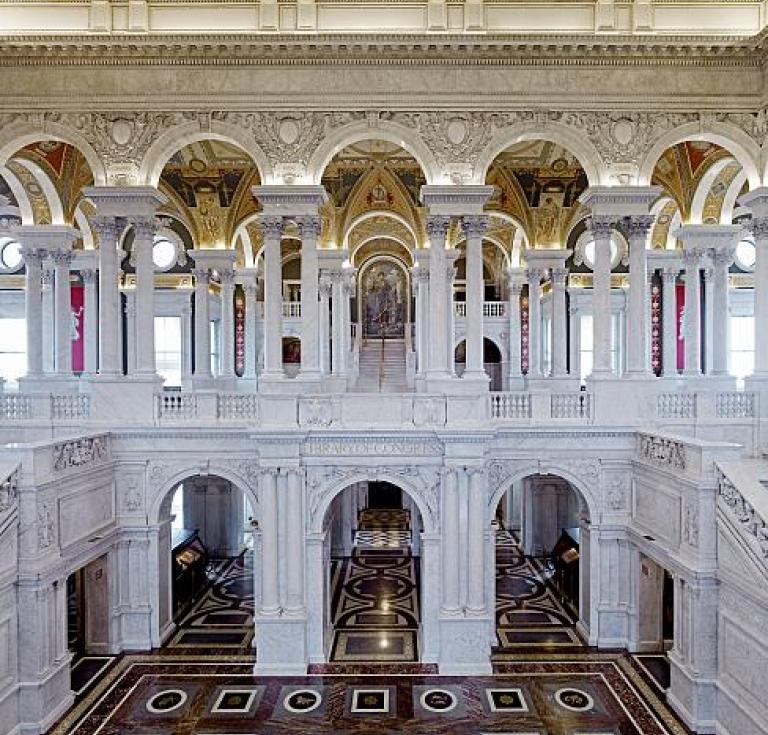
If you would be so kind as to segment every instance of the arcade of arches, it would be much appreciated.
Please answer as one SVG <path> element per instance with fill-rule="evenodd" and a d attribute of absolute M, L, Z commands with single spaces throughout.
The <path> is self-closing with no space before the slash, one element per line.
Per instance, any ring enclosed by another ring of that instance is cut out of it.
<path fill-rule="evenodd" d="M 0 735 L 214 735 L 295 733 L 477 735 L 757 735 L 768 732 L 768 495 L 768 146 L 764 39 L 739 36 L 766 15 L 763 0 L 714 0 L 684 5 L 707 36 L 680 36 L 682 0 L 578 3 L 569 0 L 370 3 L 350 16 L 349 2 L 70 1 L 0 0 L 2 65 L 0 129 Z M 63 22 L 55 36 L 31 31 L 48 12 Z M 175 33 L 181 7 L 200 33 Z M 555 35 L 554 9 L 578 29 Z"/>

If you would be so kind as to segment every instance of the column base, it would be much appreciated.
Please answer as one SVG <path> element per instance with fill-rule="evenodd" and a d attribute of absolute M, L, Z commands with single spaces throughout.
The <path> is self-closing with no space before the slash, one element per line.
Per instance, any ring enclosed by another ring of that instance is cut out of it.
<path fill-rule="evenodd" d="M 217 379 L 212 375 L 195 375 L 197 374 L 191 376 L 189 383 L 190 387 L 193 391 L 202 390 L 214 390 L 218 388 Z"/>
<path fill-rule="evenodd" d="M 259 379 L 255 376 L 249 376 L 247 377 L 238 377 L 235 381 L 235 391 L 245 393 L 254 393 L 258 391 Z"/>
<path fill-rule="evenodd" d="M 315 393 L 320 391 L 323 381 L 323 377 L 319 370 L 300 370 L 295 379 L 293 379 L 302 385 L 302 392 L 308 392 Z"/>
<path fill-rule="evenodd" d="M 308 661 L 307 652 L 307 622 L 304 616 L 291 618 L 287 617 L 260 617 L 256 618 L 256 650 L 257 660 L 253 670 L 255 675 L 306 675 Z"/>
<path fill-rule="evenodd" d="M 91 419 L 95 421 L 113 421 L 118 420 L 122 423 L 154 423 L 156 397 L 162 389 L 162 379 L 156 375 L 139 376 L 137 375 L 123 376 L 97 375 L 89 378 L 83 385 L 83 392 L 87 392 L 91 397 Z"/>
<path fill-rule="evenodd" d="M 507 390 L 512 391 L 524 391 L 526 387 L 526 377 L 522 375 L 511 376 L 507 378 Z"/>
<path fill-rule="evenodd" d="M 580 379 L 568 376 L 562 377 L 531 378 L 526 380 L 526 389 L 534 391 L 563 392 L 579 391 L 580 387 Z"/>
<path fill-rule="evenodd" d="M 465 371 L 459 380 L 465 384 L 472 384 L 474 388 L 478 391 L 488 390 L 490 383 L 490 378 L 484 370 L 474 371 L 465 370 Z"/>
<path fill-rule="evenodd" d="M 490 632 L 491 624 L 489 618 L 449 618 L 440 618 L 439 625 L 440 652 L 438 663 L 440 675 L 484 675 L 492 673 Z"/>
<path fill-rule="evenodd" d="M 25 393 L 39 393 L 43 392 L 56 393 L 78 393 L 80 390 L 80 381 L 76 376 L 72 375 L 41 374 L 41 375 L 24 376 L 18 379 L 19 391 Z"/>

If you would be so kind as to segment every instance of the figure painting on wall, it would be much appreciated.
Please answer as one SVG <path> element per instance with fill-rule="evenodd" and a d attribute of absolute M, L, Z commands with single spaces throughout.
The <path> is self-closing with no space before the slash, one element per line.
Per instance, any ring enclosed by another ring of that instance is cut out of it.
<path fill-rule="evenodd" d="M 366 337 L 404 338 L 405 305 L 406 285 L 404 271 L 391 261 L 382 261 L 373 264 L 365 270 L 363 278 L 363 317 Z"/>

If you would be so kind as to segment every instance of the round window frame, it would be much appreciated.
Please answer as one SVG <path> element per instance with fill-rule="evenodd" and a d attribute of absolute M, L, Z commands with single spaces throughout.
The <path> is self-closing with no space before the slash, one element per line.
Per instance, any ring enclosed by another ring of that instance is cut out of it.
<path fill-rule="evenodd" d="M 575 265 L 586 267 L 590 272 L 594 272 L 594 263 L 589 260 L 586 255 L 586 250 L 589 244 L 595 240 L 589 230 L 585 230 L 578 238 L 574 248 L 573 260 Z M 628 243 L 621 233 L 614 229 L 611 234 L 611 242 L 615 247 L 615 251 L 611 259 L 611 263 L 610 267 L 612 272 L 620 263 L 628 264 Z"/>
<path fill-rule="evenodd" d="M 754 240 L 750 237 L 744 237 L 738 242 L 734 251 L 734 259 L 736 264 L 742 271 L 749 272 L 754 272 L 756 260 L 756 246 Z M 751 265 L 749 265 L 742 260 L 739 256 L 739 246 L 743 243 L 749 244 L 753 249 L 755 256 Z"/>
<path fill-rule="evenodd" d="M 15 238 L 9 235 L 0 235 L 0 273 L 11 274 L 19 272 L 24 267 L 24 258 L 21 254 L 21 243 Z M 13 266 L 6 265 L 3 256 L 6 248 L 14 243 L 18 245 L 19 249 L 19 260 L 17 264 Z"/>

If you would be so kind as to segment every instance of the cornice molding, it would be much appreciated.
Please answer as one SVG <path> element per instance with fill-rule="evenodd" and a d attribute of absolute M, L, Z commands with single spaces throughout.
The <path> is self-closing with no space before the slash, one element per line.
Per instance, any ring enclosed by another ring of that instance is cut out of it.
<path fill-rule="evenodd" d="M 762 67 L 766 58 L 766 31 L 754 36 L 719 37 L 687 35 L 672 36 L 640 35 L 603 36 L 591 34 L 558 35 L 540 34 L 432 34 L 412 33 L 390 34 L 365 33 L 349 34 L 265 34 L 243 33 L 201 34 L 38 34 L 0 35 L 0 66 L 273 66 L 354 66 L 358 65 L 395 66 L 453 65 L 462 66 L 560 66 L 605 67 L 639 66 Z"/>

